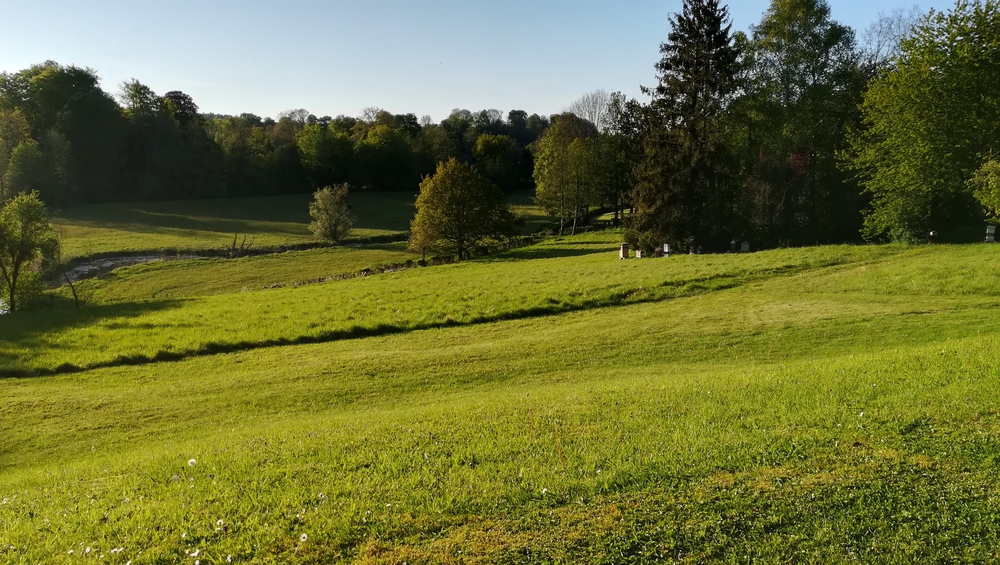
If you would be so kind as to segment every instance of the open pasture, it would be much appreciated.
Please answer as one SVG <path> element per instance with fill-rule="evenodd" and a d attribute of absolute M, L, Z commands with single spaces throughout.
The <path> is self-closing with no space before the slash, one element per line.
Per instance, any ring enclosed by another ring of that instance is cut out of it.
<path fill-rule="evenodd" d="M 1000 342 L 994 246 L 830 248 L 618 262 L 610 251 L 614 236 L 587 236 L 521 249 L 499 258 L 367 278 L 420 294 L 449 280 L 469 312 L 500 313 L 505 305 L 489 299 L 518 276 L 521 290 L 504 298 L 512 305 L 535 293 L 577 302 L 572 311 L 324 343 L 274 347 L 54 376 L 0 379 L 0 501 L 0 556 L 11 562 L 75 563 L 103 556 L 109 563 L 319 563 L 734 562 L 897 563 L 995 560 L 1000 506 L 994 478 L 999 471 L 996 352 Z M 611 289 L 646 293 L 640 303 L 604 303 Z M 579 288 L 579 262 L 609 287 Z M 497 281 L 478 295 L 459 285 L 483 272 L 478 284 Z M 320 293 L 326 284 L 301 288 Z"/>
<path fill-rule="evenodd" d="M 235 234 L 250 234 L 257 249 L 316 243 L 308 228 L 310 194 L 294 195 L 206 200 L 89 205 L 53 211 L 53 224 L 61 234 L 64 259 L 68 261 L 78 258 L 113 254 L 218 252 L 230 245 Z M 401 237 L 407 232 L 415 211 L 415 195 L 410 193 L 357 191 L 351 194 L 350 200 L 356 224 L 347 242 L 363 242 L 372 238 Z M 526 194 L 511 195 L 512 206 L 526 221 L 526 233 L 537 230 L 549 220 Z"/>
<path fill-rule="evenodd" d="M 617 261 L 613 252 L 620 233 L 604 232 L 519 249 L 492 258 L 300 287 L 187 298 L 159 298 L 95 305 L 79 310 L 64 308 L 14 314 L 0 329 L 0 374 L 17 375 L 136 363 L 268 346 L 324 341 L 543 315 L 576 310 L 688 296 L 825 266 L 863 262 L 894 252 L 893 248 L 851 247 L 783 250 L 747 255 L 682 256 L 660 261 Z M 242 266 L 254 271 L 253 262 Z"/>
<path fill-rule="evenodd" d="M 257 247 L 276 247 L 316 242 L 308 227 L 310 194 L 190 201 L 107 204 L 83 206 L 56 211 L 53 215 L 53 223 L 61 233 L 64 257 L 68 260 L 78 257 L 117 253 L 219 251 L 231 244 L 234 234 L 251 234 Z M 374 237 L 400 235 L 406 232 L 413 214 L 414 195 L 403 193 L 376 193 L 359 192 L 351 194 L 351 203 L 358 223 L 350 239 L 362 240 Z"/>

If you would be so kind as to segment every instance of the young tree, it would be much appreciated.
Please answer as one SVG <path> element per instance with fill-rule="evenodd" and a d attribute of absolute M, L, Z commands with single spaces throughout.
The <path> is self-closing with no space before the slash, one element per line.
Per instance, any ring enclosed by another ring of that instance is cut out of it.
<path fill-rule="evenodd" d="M 593 124 L 570 113 L 564 113 L 556 118 L 552 126 L 547 129 L 539 141 L 534 164 L 534 177 L 536 184 L 536 201 L 547 210 L 549 214 L 559 218 L 560 225 L 559 234 L 563 235 L 567 221 L 571 221 L 575 232 L 576 221 L 582 210 L 597 200 L 598 170 L 594 166 L 597 160 L 595 139 L 599 136 L 597 130 Z"/>
<path fill-rule="evenodd" d="M 452 159 L 438 165 L 436 173 L 422 181 L 416 204 L 417 212 L 411 224 L 410 249 L 424 253 L 428 249 L 440 248 L 456 252 L 460 258 L 468 257 L 470 251 L 486 240 L 508 237 L 514 234 L 516 219 L 505 199 L 503 192 L 476 171 L 472 165 Z"/>
<path fill-rule="evenodd" d="M 5 292 L 7 305 L 11 313 L 21 307 L 19 300 L 19 283 L 32 264 L 42 256 L 52 256 L 58 243 L 56 233 L 50 224 L 45 206 L 38 197 L 37 192 L 27 194 L 19 194 L 5 203 L 0 211 L 0 284 Z"/>
<path fill-rule="evenodd" d="M 722 120 L 735 90 L 737 53 L 731 36 L 728 10 L 720 6 L 718 0 L 684 0 L 682 12 L 671 17 L 671 31 L 660 49 L 662 58 L 656 66 L 659 76 L 659 86 L 643 89 L 654 97 L 651 106 L 651 126 L 645 141 L 645 158 L 639 168 L 638 182 L 633 194 L 634 211 L 626 237 L 632 244 L 648 250 L 663 242 L 683 243 L 693 237 L 700 241 L 725 238 L 736 184 L 732 157 L 721 138 Z"/>
<path fill-rule="evenodd" d="M 309 211 L 312 221 L 309 226 L 314 235 L 331 243 L 336 244 L 343 240 L 349 232 L 353 225 L 353 219 L 350 213 L 350 206 L 347 201 L 349 189 L 347 183 L 335 186 L 319 189 L 314 195 L 314 201 L 310 204 Z"/>

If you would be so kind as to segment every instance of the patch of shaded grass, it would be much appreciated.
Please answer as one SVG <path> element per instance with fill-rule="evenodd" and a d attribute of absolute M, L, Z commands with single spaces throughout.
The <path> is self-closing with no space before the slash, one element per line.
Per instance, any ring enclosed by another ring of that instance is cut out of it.
<path fill-rule="evenodd" d="M 407 252 L 405 243 L 354 247 L 336 247 L 230 259 L 207 259 L 155 262 L 115 270 L 111 276 L 82 282 L 79 290 L 93 302 L 101 303 L 212 295 L 260 290 L 270 287 L 297 285 L 325 277 L 341 276 L 386 265 L 399 264 L 420 259 L 418 255 Z M 69 290 L 64 288 L 61 294 L 68 295 Z"/>

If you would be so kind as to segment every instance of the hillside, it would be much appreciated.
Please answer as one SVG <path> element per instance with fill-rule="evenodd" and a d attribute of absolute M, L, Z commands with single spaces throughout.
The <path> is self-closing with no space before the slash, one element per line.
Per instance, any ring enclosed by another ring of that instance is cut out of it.
<path fill-rule="evenodd" d="M 133 282 L 147 276 L 149 267 L 127 267 L 102 282 L 102 301 L 82 309 L 16 314 L 1 326 L 3 366 L 43 375 L 0 379 L 0 561 L 59 563 L 102 556 L 110 563 L 330 563 L 704 562 L 708 561 L 893 562 L 991 560 L 1000 526 L 993 478 L 997 472 L 996 349 L 997 253 L 994 246 L 836 247 L 618 261 L 614 249 L 620 235 L 612 232 L 552 240 L 487 259 L 272 290 L 183 291 L 168 299 L 136 299 Z"/>

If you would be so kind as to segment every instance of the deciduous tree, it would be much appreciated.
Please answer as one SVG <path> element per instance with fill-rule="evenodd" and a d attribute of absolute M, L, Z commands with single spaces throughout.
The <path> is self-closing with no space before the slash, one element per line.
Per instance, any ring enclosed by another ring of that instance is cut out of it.
<path fill-rule="evenodd" d="M 354 222 L 348 201 L 349 188 L 347 183 L 335 186 L 325 187 L 316 191 L 313 202 L 309 205 L 309 211 L 312 221 L 309 226 L 315 236 L 334 244 L 340 243 L 348 234 L 353 226 Z"/>
<path fill-rule="evenodd" d="M 416 204 L 417 212 L 411 224 L 410 248 L 421 253 L 430 248 L 446 250 L 457 253 L 460 258 L 465 258 L 477 246 L 489 239 L 501 239 L 513 235 L 516 219 L 505 199 L 503 192 L 485 178 L 471 165 L 452 159 L 438 165 L 436 173 L 422 181 Z"/>
<path fill-rule="evenodd" d="M 17 194 L 0 208 L 0 283 L 6 295 L 5 299 L 10 312 L 21 308 L 19 284 L 25 274 L 41 256 L 52 256 L 58 243 L 55 230 L 50 225 L 46 208 L 36 193 Z"/>
<path fill-rule="evenodd" d="M 871 208 L 864 217 L 864 236 L 869 239 L 915 239 L 933 229 L 947 236 L 958 228 L 982 221 L 981 211 L 968 182 L 1000 140 L 1000 98 L 995 87 L 1000 83 L 1000 0 L 969 2 L 962 0 L 949 12 L 932 12 L 921 20 L 903 42 L 895 67 L 873 80 L 861 107 L 865 127 L 851 139 L 851 149 L 846 155 L 846 165 L 855 172 L 871 199 Z"/>
<path fill-rule="evenodd" d="M 596 149 L 597 129 L 593 124 L 569 112 L 558 116 L 539 141 L 534 164 L 534 177 L 536 185 L 536 202 L 545 208 L 549 214 L 559 219 L 561 236 L 564 232 L 567 222 L 570 222 L 575 233 L 576 221 L 583 210 L 598 199 L 599 168 L 595 168 L 597 157 Z"/>

